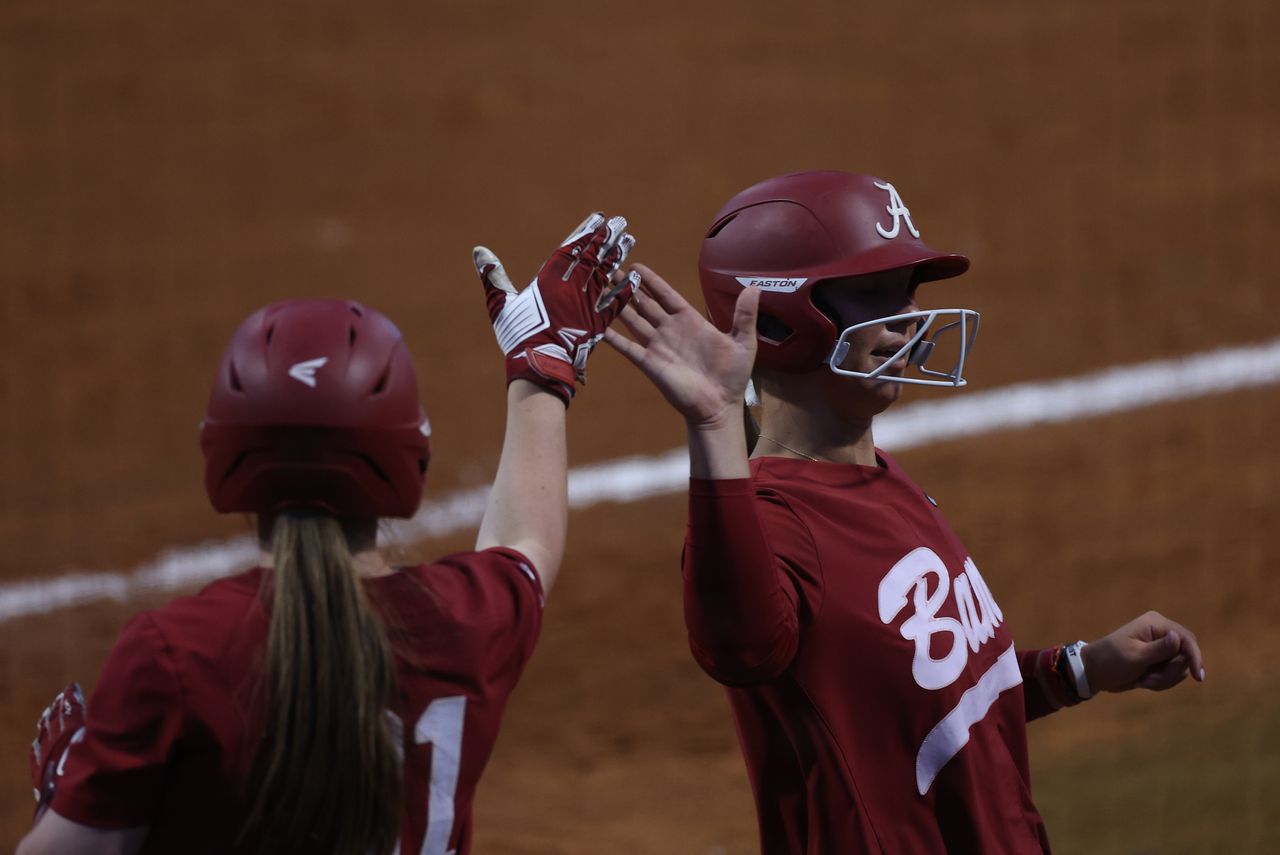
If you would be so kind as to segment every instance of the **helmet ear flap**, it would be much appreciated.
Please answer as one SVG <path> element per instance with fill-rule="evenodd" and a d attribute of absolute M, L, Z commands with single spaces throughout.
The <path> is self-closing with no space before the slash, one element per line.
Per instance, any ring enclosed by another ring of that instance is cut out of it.
<path fill-rule="evenodd" d="M 762 312 L 757 316 L 756 330 L 759 337 L 773 344 L 781 344 L 794 334 L 794 330 L 784 322 L 773 314 Z"/>

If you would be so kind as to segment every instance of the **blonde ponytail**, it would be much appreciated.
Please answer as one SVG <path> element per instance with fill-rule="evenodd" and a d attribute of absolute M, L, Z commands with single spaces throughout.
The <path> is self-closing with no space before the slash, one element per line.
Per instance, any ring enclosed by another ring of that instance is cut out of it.
<path fill-rule="evenodd" d="M 253 808 L 246 830 L 262 840 L 262 852 L 361 855 L 391 853 L 399 836 L 402 776 L 398 750 L 385 712 L 395 692 L 395 665 L 386 631 L 355 574 L 351 554 L 341 523 L 330 515 L 290 512 L 276 517 L 272 538 L 273 565 L 270 595 L 270 626 L 266 648 L 264 737 L 255 761 Z"/>

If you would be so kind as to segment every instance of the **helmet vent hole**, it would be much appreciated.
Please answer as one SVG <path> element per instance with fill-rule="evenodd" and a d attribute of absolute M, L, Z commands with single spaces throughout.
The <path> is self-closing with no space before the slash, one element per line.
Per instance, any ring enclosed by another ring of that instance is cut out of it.
<path fill-rule="evenodd" d="M 391 480 L 383 469 L 367 454 L 359 454 L 360 457 L 381 480 L 389 484 L 391 483 Z"/>
<path fill-rule="evenodd" d="M 352 303 L 349 307 L 351 311 L 355 316 L 363 318 L 363 312 L 360 306 L 353 304 Z"/>
<path fill-rule="evenodd" d="M 250 449 L 241 452 L 230 464 L 224 472 L 222 476 L 224 480 L 230 477 L 242 464 L 246 459 L 254 450 Z"/>
<path fill-rule="evenodd" d="M 711 239 L 715 237 L 736 218 L 736 214 L 735 214 L 728 217 L 721 222 L 716 224 L 707 236 L 707 239 Z"/>
<path fill-rule="evenodd" d="M 353 347 L 356 340 L 357 334 L 355 326 L 351 325 L 349 328 L 348 341 L 349 347 Z"/>
<path fill-rule="evenodd" d="M 274 325 L 267 328 L 266 335 L 266 342 L 269 346 L 272 341 L 274 333 Z"/>
<path fill-rule="evenodd" d="M 376 396 L 382 394 L 385 390 L 388 382 L 390 371 L 389 365 L 379 378 L 375 386 L 372 390 L 371 394 Z"/>
<path fill-rule="evenodd" d="M 794 333 L 792 329 L 776 317 L 761 314 L 757 320 L 757 332 L 760 337 L 773 343 L 782 343 Z"/>
<path fill-rule="evenodd" d="M 231 387 L 235 392 L 242 393 L 244 391 L 234 363 L 231 363 L 229 367 L 229 382 Z"/>
<path fill-rule="evenodd" d="M 428 466 L 428 460 L 425 458 L 420 458 L 418 462 L 419 474 L 425 476 Z"/>

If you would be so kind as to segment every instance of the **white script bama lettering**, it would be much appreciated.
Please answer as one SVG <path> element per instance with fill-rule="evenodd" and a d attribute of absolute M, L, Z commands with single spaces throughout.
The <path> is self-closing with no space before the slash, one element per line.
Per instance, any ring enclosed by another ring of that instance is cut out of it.
<path fill-rule="evenodd" d="M 992 638 L 1003 619 L 1003 615 L 972 559 L 966 558 L 963 571 L 953 582 L 943 560 L 931 549 L 918 547 L 900 559 L 881 581 L 878 591 L 879 618 L 887 626 L 907 607 L 909 594 L 915 610 L 901 625 L 900 635 L 916 644 L 911 673 L 918 685 L 925 689 L 934 690 L 947 687 L 957 679 L 967 663 L 968 655 Z M 932 638 L 944 632 L 950 639 L 948 652 L 940 658 L 933 658 L 931 651 Z M 938 616 L 938 612 L 953 588 L 959 619 Z M 935 579 L 933 594 L 929 594 L 930 578 Z"/>

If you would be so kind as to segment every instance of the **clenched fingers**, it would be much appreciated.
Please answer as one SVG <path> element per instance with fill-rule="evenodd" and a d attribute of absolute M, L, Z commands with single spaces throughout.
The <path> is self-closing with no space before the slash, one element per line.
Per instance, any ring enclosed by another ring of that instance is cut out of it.
<path fill-rule="evenodd" d="M 1205 676 L 1204 666 L 1202 653 L 1196 635 L 1184 626 L 1176 622 L 1156 613 L 1162 624 L 1161 628 L 1166 635 L 1176 634 L 1178 641 L 1175 651 L 1176 654 L 1185 657 L 1189 672 L 1194 679 L 1203 683 Z"/>

